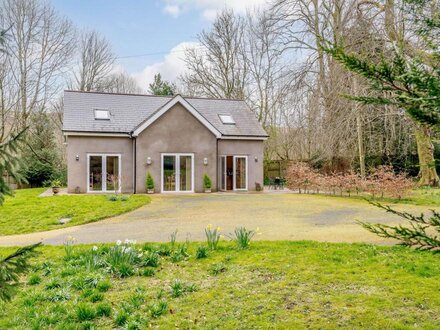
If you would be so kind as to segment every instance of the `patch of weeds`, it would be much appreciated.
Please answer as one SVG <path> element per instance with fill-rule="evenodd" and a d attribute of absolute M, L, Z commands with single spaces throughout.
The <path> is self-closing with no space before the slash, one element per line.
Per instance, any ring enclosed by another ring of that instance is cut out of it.
<path fill-rule="evenodd" d="M 59 288 L 61 287 L 61 284 L 58 279 L 55 278 L 53 279 L 45 285 L 45 288 L 48 290 Z"/>
<path fill-rule="evenodd" d="M 96 306 L 96 315 L 100 317 L 107 317 L 111 316 L 112 310 L 111 306 L 109 304 L 105 303 L 101 303 Z"/>
<path fill-rule="evenodd" d="M 218 264 L 212 264 L 210 269 L 210 273 L 215 276 L 228 270 L 225 264 L 221 263 L 216 263 Z"/>
<path fill-rule="evenodd" d="M 81 297 L 84 298 L 88 298 L 92 296 L 94 292 L 95 291 L 91 288 L 85 288 L 81 294 Z"/>
<path fill-rule="evenodd" d="M 128 329 L 126 330 L 131 330 L 146 329 L 147 327 L 148 320 L 140 314 L 137 313 L 131 317 L 126 327 Z"/>
<path fill-rule="evenodd" d="M 129 316 L 129 314 L 124 310 L 120 310 L 117 314 L 115 318 L 115 324 L 120 327 L 125 325 L 127 323 Z"/>
<path fill-rule="evenodd" d="M 79 303 L 76 307 L 76 316 L 77 320 L 82 321 L 87 321 L 92 320 L 96 317 L 96 313 L 92 306 L 88 305 L 90 304 L 83 303 Z"/>
<path fill-rule="evenodd" d="M 46 299 L 49 301 L 54 302 L 58 302 L 70 300 L 71 296 L 71 295 L 68 289 L 64 288 L 60 289 L 53 292 L 49 292 Z"/>
<path fill-rule="evenodd" d="M 158 267 L 160 262 L 160 258 L 158 253 L 156 252 L 149 252 L 144 258 L 142 265 L 148 267 Z"/>
<path fill-rule="evenodd" d="M 177 238 L 177 234 L 178 230 L 177 229 L 172 233 L 170 235 L 170 244 L 172 249 L 174 248 L 176 241 Z"/>
<path fill-rule="evenodd" d="M 167 312 L 168 307 L 168 303 L 165 301 L 163 300 L 158 303 L 156 303 L 150 306 L 149 309 L 151 317 L 156 318 L 157 318 L 163 315 Z"/>
<path fill-rule="evenodd" d="M 96 329 L 96 328 L 93 322 L 88 321 L 81 323 L 81 328 L 79 329 L 86 330 L 91 330 Z"/>
<path fill-rule="evenodd" d="M 71 276 L 76 274 L 77 273 L 77 269 L 76 269 L 72 267 L 67 267 L 63 268 L 60 274 L 60 276 L 64 278 L 65 277 Z"/>
<path fill-rule="evenodd" d="M 43 294 L 39 291 L 31 290 L 29 291 L 27 291 L 24 295 L 23 301 L 23 305 L 27 307 L 31 307 L 35 305 L 37 302 L 41 301 L 45 298 Z"/>
<path fill-rule="evenodd" d="M 155 269 L 153 268 L 149 267 L 144 269 L 143 268 L 142 275 L 146 277 L 150 277 L 154 276 L 155 272 Z"/>
<path fill-rule="evenodd" d="M 134 268 L 131 264 L 125 263 L 124 263 L 117 265 L 113 270 L 113 272 L 121 278 L 129 277 L 133 275 L 134 273 Z"/>
<path fill-rule="evenodd" d="M 171 295 L 173 298 L 180 297 L 184 292 L 184 288 L 182 282 L 179 280 L 175 280 L 170 286 L 171 291 Z"/>
<path fill-rule="evenodd" d="M 127 195 L 123 195 L 120 197 L 120 201 L 124 201 L 122 202 L 128 201 L 129 197 Z"/>
<path fill-rule="evenodd" d="M 174 251 L 173 251 L 170 257 L 170 260 L 174 263 L 176 263 L 186 259 L 189 255 L 188 251 L 187 244 L 182 244 Z"/>
<path fill-rule="evenodd" d="M 36 285 L 40 283 L 41 283 L 41 277 L 37 274 L 34 274 L 30 275 L 30 276 L 28 280 L 28 284 L 31 285 Z"/>
<path fill-rule="evenodd" d="M 65 259 L 66 260 L 68 260 L 72 258 L 74 254 L 74 245 L 76 241 L 75 237 L 69 236 L 64 243 Z"/>
<path fill-rule="evenodd" d="M 156 252 L 161 256 L 170 256 L 172 251 L 170 247 L 166 244 L 161 244 L 157 250 Z"/>
<path fill-rule="evenodd" d="M 109 195 L 108 197 L 107 195 L 107 200 L 110 201 L 114 202 L 119 200 L 118 196 L 116 195 Z"/>
<path fill-rule="evenodd" d="M 134 307 L 135 310 L 139 308 L 145 301 L 145 294 L 144 290 L 140 289 L 137 289 L 136 292 L 135 292 L 131 295 L 130 296 L 128 300 L 131 306 Z"/>
<path fill-rule="evenodd" d="M 221 238 L 220 232 L 220 228 L 218 227 L 214 229 L 213 228 L 213 227 L 210 223 L 205 229 L 205 233 L 207 241 L 208 248 L 212 250 L 216 250 L 218 246 L 220 238 Z"/>
<path fill-rule="evenodd" d="M 43 262 L 40 267 L 41 271 L 42 271 L 42 275 L 46 277 L 52 273 L 52 263 L 48 262 Z"/>
<path fill-rule="evenodd" d="M 165 294 L 165 290 L 161 288 L 157 291 L 156 296 L 156 298 L 159 300 L 163 298 Z"/>
<path fill-rule="evenodd" d="M 104 295 L 102 293 L 94 292 L 91 296 L 90 294 L 90 298 L 89 298 L 92 303 L 94 303 L 102 301 L 104 299 Z"/>
<path fill-rule="evenodd" d="M 208 257 L 208 253 L 207 248 L 203 245 L 199 245 L 196 252 L 196 259 L 201 259 L 206 258 Z"/>
<path fill-rule="evenodd" d="M 106 280 L 99 281 L 96 286 L 96 289 L 100 292 L 107 292 L 111 287 L 112 286 L 110 281 L 108 279 L 104 279 Z"/>
<path fill-rule="evenodd" d="M 170 286 L 171 291 L 171 295 L 174 299 L 175 298 L 182 296 L 185 293 L 189 292 L 193 292 L 197 291 L 197 287 L 195 284 L 191 284 L 187 285 L 181 282 L 180 280 L 176 279 Z"/>
<path fill-rule="evenodd" d="M 249 247 L 251 240 L 254 236 L 259 230 L 249 230 L 244 227 L 236 227 L 234 231 L 234 236 L 232 236 L 232 238 L 236 243 L 240 249 L 244 249 Z"/>

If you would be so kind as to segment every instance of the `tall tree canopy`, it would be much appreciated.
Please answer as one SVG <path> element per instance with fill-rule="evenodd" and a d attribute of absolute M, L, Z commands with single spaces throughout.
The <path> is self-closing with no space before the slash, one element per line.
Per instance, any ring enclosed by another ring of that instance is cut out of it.
<path fill-rule="evenodd" d="M 154 95 L 170 96 L 175 94 L 177 89 L 175 85 L 174 84 L 162 79 L 162 77 L 160 73 L 159 73 L 154 76 L 154 80 L 153 82 L 149 84 L 149 92 Z"/>

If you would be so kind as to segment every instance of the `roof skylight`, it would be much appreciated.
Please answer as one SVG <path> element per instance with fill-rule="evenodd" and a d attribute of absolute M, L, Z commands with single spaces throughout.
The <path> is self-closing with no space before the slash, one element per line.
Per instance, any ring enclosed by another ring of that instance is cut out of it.
<path fill-rule="evenodd" d="M 219 115 L 219 117 L 223 124 L 226 124 L 235 125 L 235 122 L 232 116 L 230 115 Z"/>
<path fill-rule="evenodd" d="M 94 113 L 96 121 L 97 120 L 110 120 L 110 117 L 109 110 L 105 109 L 94 109 Z"/>

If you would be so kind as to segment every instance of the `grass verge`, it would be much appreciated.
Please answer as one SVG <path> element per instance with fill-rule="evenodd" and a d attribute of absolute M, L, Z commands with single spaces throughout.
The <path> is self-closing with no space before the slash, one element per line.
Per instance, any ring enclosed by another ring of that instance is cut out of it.
<path fill-rule="evenodd" d="M 104 258 L 114 246 L 103 245 L 94 249 L 90 246 L 75 246 L 68 259 L 62 247 L 41 247 L 42 254 L 35 261 L 35 269 L 24 279 L 20 291 L 11 303 L 0 303 L 0 328 L 11 329 L 36 328 L 58 328 L 67 329 L 124 327 L 131 329 L 155 327 L 164 328 L 225 328 L 236 329 L 259 328 L 285 328 L 296 329 L 307 328 L 344 329 L 362 328 L 405 329 L 417 328 L 436 329 L 440 328 L 440 266 L 439 255 L 415 251 L 400 247 L 383 247 L 361 244 L 334 244 L 305 241 L 301 242 L 253 242 L 248 249 L 237 249 L 233 243 L 221 241 L 218 250 L 208 252 L 207 258 L 196 259 L 196 254 L 199 244 L 179 245 L 137 245 L 132 247 L 140 256 L 135 268 L 120 262 L 120 258 Z M 5 254 L 12 250 L 3 248 L 0 253 Z"/>
<path fill-rule="evenodd" d="M 17 190 L 14 197 L 7 197 L 5 203 L 0 209 L 0 236 L 36 232 L 72 226 L 100 220 L 106 218 L 124 213 L 140 207 L 150 202 L 150 198 L 145 195 L 130 195 L 127 200 L 110 201 L 106 195 L 75 195 L 43 197 L 37 197 L 46 189 L 42 188 L 30 189 Z M 63 225 L 58 222 L 63 218 L 72 218 L 69 222 Z"/>

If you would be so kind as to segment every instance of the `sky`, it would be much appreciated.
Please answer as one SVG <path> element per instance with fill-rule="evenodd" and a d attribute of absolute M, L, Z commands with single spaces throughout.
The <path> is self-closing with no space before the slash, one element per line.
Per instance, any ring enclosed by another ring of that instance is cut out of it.
<path fill-rule="evenodd" d="M 126 71 L 135 78 L 143 89 L 147 89 L 148 85 L 156 73 L 160 72 L 165 79 L 173 81 L 184 71 L 183 57 L 185 48 L 197 45 L 197 36 L 203 29 L 207 30 L 218 12 L 226 7 L 234 9 L 238 13 L 244 13 L 249 8 L 265 5 L 267 0 L 122 0 L 52 0 L 54 7 L 62 14 L 68 17 L 80 29 L 92 29 L 98 31 L 109 40 L 117 57 L 115 70 Z"/>

